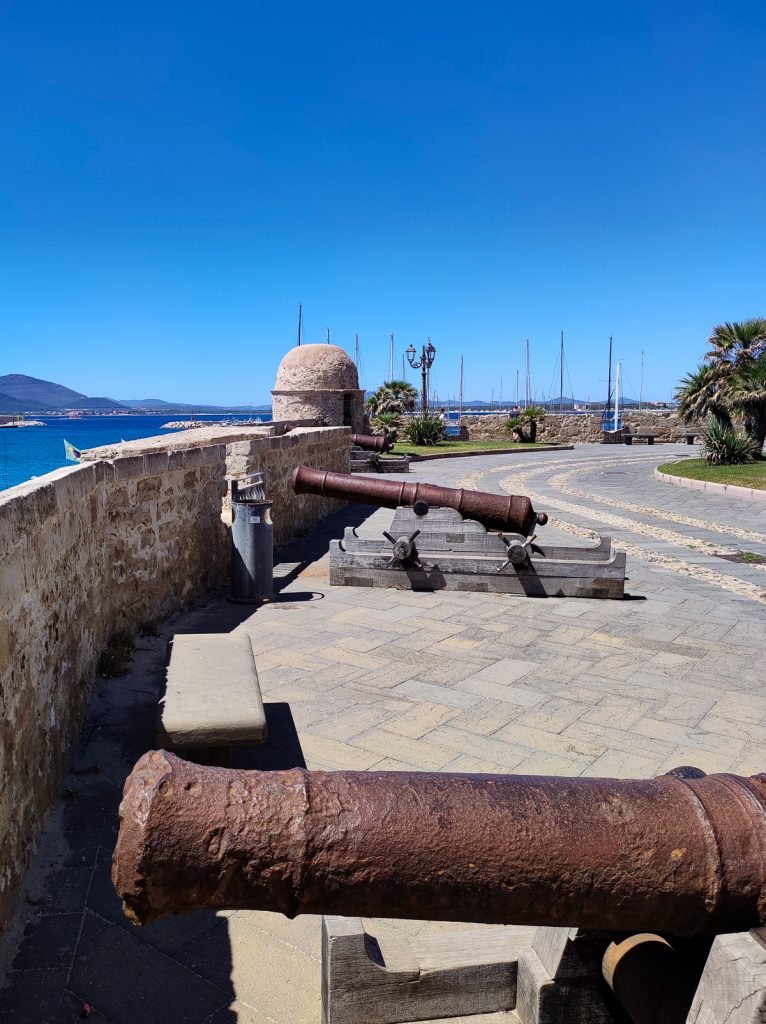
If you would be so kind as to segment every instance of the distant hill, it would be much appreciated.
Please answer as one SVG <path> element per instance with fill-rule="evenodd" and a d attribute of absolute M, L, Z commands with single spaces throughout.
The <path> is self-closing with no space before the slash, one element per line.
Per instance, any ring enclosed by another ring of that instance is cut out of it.
<path fill-rule="evenodd" d="M 72 403 L 66 407 L 69 409 L 94 410 L 112 409 L 128 411 L 129 407 L 112 399 L 104 397 L 93 397 L 91 398 L 84 398 Z"/>
<path fill-rule="evenodd" d="M 132 400 L 122 399 L 120 401 L 123 406 L 136 409 L 156 409 L 160 410 L 174 408 L 179 408 L 181 406 L 158 399 L 154 399 Z"/>
<path fill-rule="evenodd" d="M 24 412 L 28 410 L 29 406 L 19 399 L 11 396 L 5 393 L 0 393 L 0 413 L 7 413 Z M 35 410 L 44 411 L 51 408 L 48 406 L 43 406 L 40 402 L 34 406 Z"/>
<path fill-rule="evenodd" d="M 258 414 L 271 412 L 271 405 L 222 406 L 169 402 L 161 399 L 117 400 L 101 396 L 91 397 L 56 383 L 22 374 L 8 374 L 0 377 L 0 412 L 50 412 L 62 410 L 72 410 L 100 412 L 114 410 L 119 412 L 152 411 L 160 413 L 173 412 L 186 413 L 190 412 L 205 413 L 237 412 Z"/>
<path fill-rule="evenodd" d="M 214 413 L 235 411 L 242 412 L 265 413 L 271 410 L 271 405 L 219 406 L 169 402 L 158 399 L 146 399 L 142 400 L 120 399 L 122 405 L 134 410 L 155 410 L 159 412 L 175 411 L 180 412 L 210 412 Z"/>
<path fill-rule="evenodd" d="M 20 374 L 0 375 L 0 393 L 21 402 L 20 408 L 26 410 L 38 410 L 68 408 L 75 408 L 74 403 L 86 398 L 86 395 L 52 382 Z"/>

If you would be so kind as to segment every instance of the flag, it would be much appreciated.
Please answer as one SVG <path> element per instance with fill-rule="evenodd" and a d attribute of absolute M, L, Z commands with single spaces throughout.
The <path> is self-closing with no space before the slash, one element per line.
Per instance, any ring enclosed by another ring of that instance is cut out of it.
<path fill-rule="evenodd" d="M 64 442 L 65 455 L 66 461 L 79 462 L 82 455 L 82 451 L 78 450 L 74 446 L 64 439 L 63 444 Z"/>

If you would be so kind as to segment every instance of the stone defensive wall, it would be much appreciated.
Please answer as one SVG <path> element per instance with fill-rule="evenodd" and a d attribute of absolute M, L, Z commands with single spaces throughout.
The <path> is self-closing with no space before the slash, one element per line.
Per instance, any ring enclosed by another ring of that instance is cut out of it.
<path fill-rule="evenodd" d="M 546 413 L 545 418 L 538 422 L 537 441 L 576 443 L 598 443 L 601 438 L 601 413 L 571 414 Z M 623 425 L 633 433 L 655 433 L 658 441 L 677 441 L 686 431 L 703 429 L 703 424 L 686 425 L 676 411 L 631 411 L 622 413 Z M 504 426 L 509 414 L 462 416 L 461 425 L 467 427 L 470 440 L 493 440 L 508 439 L 509 435 Z"/>
<path fill-rule="evenodd" d="M 276 545 L 304 532 L 339 505 L 336 501 L 311 495 L 295 496 L 289 482 L 294 467 L 300 462 L 331 471 L 349 471 L 349 428 L 302 427 L 280 435 L 284 425 L 249 428 L 204 428 L 88 451 L 82 464 L 61 469 L 0 493 L 0 837 L 0 932 L 9 924 L 19 883 L 68 761 L 69 750 L 81 726 L 101 654 L 118 631 L 135 632 L 141 625 L 168 615 L 189 599 L 225 581 L 229 570 L 229 478 L 264 470 L 267 496 L 273 503 L 274 537 Z"/>

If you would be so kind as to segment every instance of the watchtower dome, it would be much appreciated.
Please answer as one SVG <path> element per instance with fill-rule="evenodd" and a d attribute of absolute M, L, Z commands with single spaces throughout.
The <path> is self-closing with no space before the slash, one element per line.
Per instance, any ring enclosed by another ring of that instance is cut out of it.
<path fill-rule="evenodd" d="M 304 344 L 294 348 L 285 355 L 279 366 L 272 395 L 272 412 L 274 420 L 316 419 L 325 426 L 350 426 L 353 432 L 361 433 L 363 429 L 364 405 L 364 391 L 359 389 L 357 368 L 347 353 L 338 346 L 325 344 Z"/>

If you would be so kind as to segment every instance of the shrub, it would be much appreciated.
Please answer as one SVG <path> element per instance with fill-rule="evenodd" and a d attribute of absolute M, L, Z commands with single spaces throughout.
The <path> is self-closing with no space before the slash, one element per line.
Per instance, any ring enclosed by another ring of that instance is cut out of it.
<path fill-rule="evenodd" d="M 507 432 L 514 438 L 520 439 L 524 432 L 521 418 L 518 416 L 513 416 L 506 420 L 504 427 Z"/>
<path fill-rule="evenodd" d="M 508 419 L 505 424 L 505 429 L 520 442 L 531 443 L 536 443 L 538 421 L 542 421 L 545 417 L 545 411 L 542 407 L 530 406 L 517 415 Z"/>
<path fill-rule="evenodd" d="M 444 437 L 445 426 L 438 416 L 427 414 L 422 416 L 413 418 L 407 422 L 403 430 L 404 437 L 413 444 L 423 446 L 436 446 Z"/>
<path fill-rule="evenodd" d="M 372 427 L 377 431 L 384 434 L 394 443 L 397 438 L 401 420 L 401 416 L 394 412 L 384 412 L 376 415 L 372 420 Z"/>
<path fill-rule="evenodd" d="M 711 419 L 709 427 L 700 434 L 704 460 L 711 465 L 737 465 L 751 463 L 755 461 L 756 452 L 754 443 L 750 438 L 737 435 L 733 430 L 721 424 L 719 420 L 715 417 Z"/>

